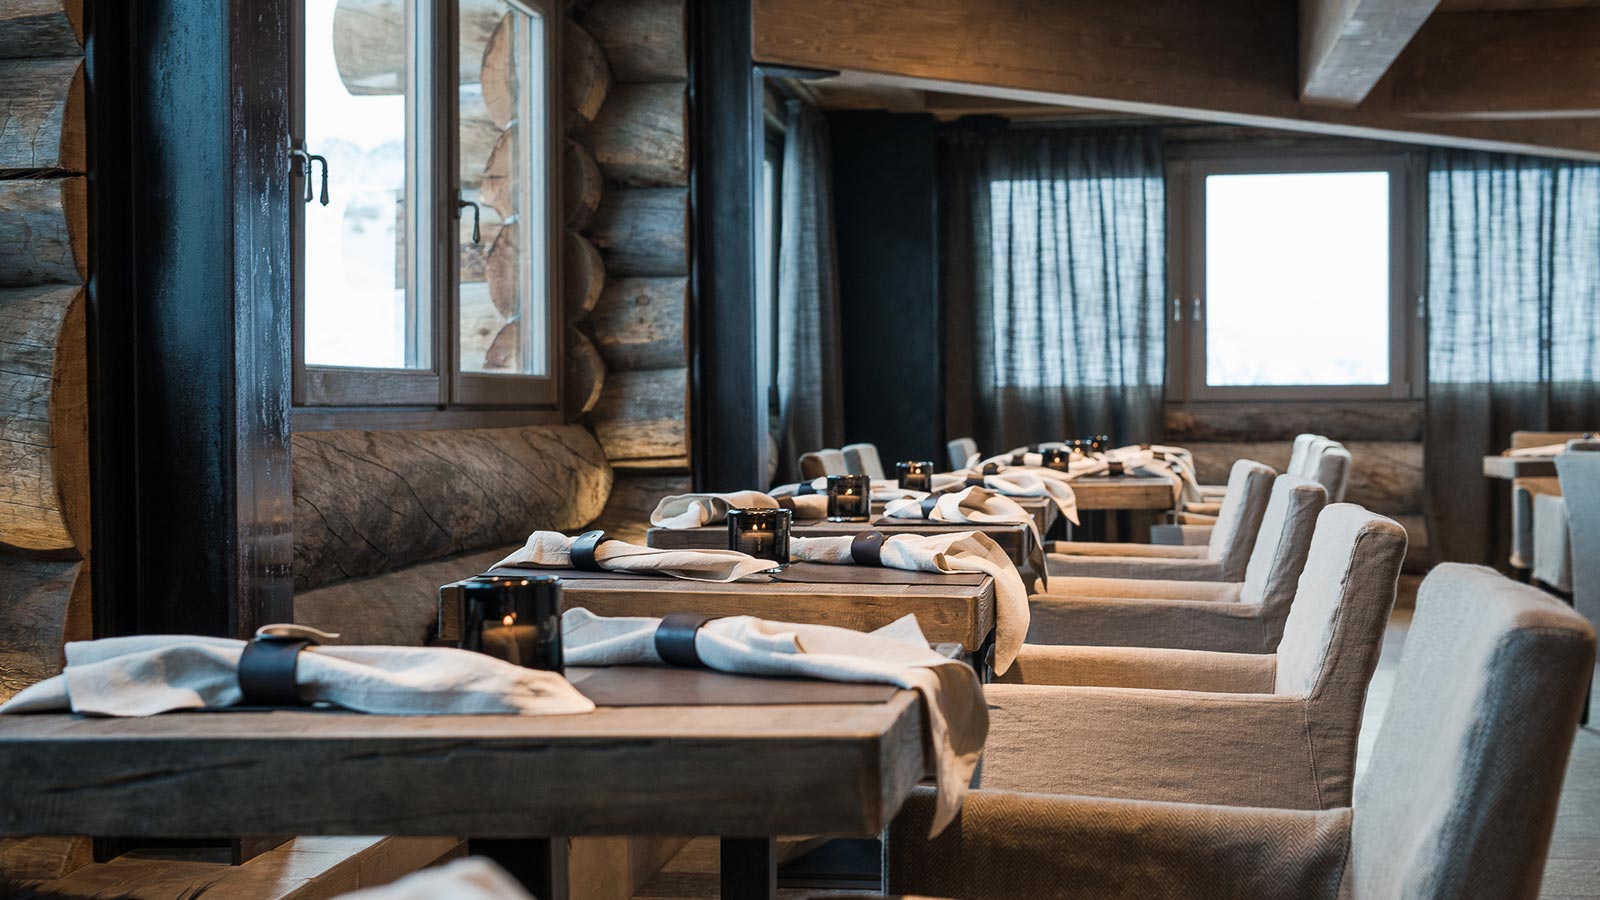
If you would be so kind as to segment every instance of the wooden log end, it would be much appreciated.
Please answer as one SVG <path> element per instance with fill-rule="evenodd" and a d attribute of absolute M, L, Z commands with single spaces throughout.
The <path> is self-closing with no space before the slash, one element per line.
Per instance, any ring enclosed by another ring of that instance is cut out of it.
<path fill-rule="evenodd" d="M 570 417 L 576 419 L 587 415 L 595 409 L 601 399 L 607 374 L 607 370 L 602 358 L 591 341 L 581 332 L 569 326 L 567 330 L 566 360 L 563 389 L 566 410 Z"/>
<path fill-rule="evenodd" d="M 503 130 L 509 128 L 516 116 L 517 94 L 517 78 L 514 45 L 515 22 L 513 13 L 507 11 L 494 28 L 484 49 L 481 64 L 481 79 L 484 102 L 491 119 L 497 127 Z"/>
<path fill-rule="evenodd" d="M 629 185 L 666 187 L 688 185 L 689 175 L 687 90 L 682 82 L 621 85 L 613 90 L 587 134 L 599 167 L 610 181 Z"/>
<path fill-rule="evenodd" d="M 582 18 L 583 26 L 591 32 L 606 54 L 618 83 L 681 81 L 688 78 L 686 43 L 685 0 L 597 0 Z"/>
<path fill-rule="evenodd" d="M 591 35 L 581 27 L 566 19 L 563 26 L 564 57 L 563 61 L 565 102 L 570 128 L 594 121 L 599 112 L 611 85 L 611 73 L 603 51 Z"/>
<path fill-rule="evenodd" d="M 565 220 L 568 227 L 580 231 L 587 228 L 599 206 L 603 191 L 603 180 L 600 169 L 594 158 L 584 146 L 576 141 L 567 139 L 563 159 L 563 193 Z"/>
<path fill-rule="evenodd" d="M 564 245 L 563 270 L 565 311 L 569 324 L 581 321 L 594 310 L 603 292 L 606 282 L 606 272 L 604 263 L 599 252 L 587 239 L 573 231 L 568 230 L 565 235 Z"/>
<path fill-rule="evenodd" d="M 25 0 L 25 2 L 13 2 L 0 9 L 0 59 L 66 57 L 81 55 L 84 49 L 83 0 Z"/>
<path fill-rule="evenodd" d="M 85 289 L 79 285 L 0 290 L 0 417 L 6 424 L 0 435 L 0 544 L 30 552 L 74 551 L 86 556 L 90 542 Z"/>
<path fill-rule="evenodd" d="M 86 167 L 86 125 L 84 103 L 84 67 L 81 58 L 0 60 L 0 141 L 0 170 L 39 172 L 83 172 Z"/>
<path fill-rule="evenodd" d="M 28 686 L 60 673 L 63 663 L 64 644 L 88 638 L 90 582 L 87 564 L 81 561 L 34 560 L 0 555 L 0 594 L 7 599 L 0 607 L 0 633 L 8 637 L 0 647 L 0 701 L 8 699 Z"/>

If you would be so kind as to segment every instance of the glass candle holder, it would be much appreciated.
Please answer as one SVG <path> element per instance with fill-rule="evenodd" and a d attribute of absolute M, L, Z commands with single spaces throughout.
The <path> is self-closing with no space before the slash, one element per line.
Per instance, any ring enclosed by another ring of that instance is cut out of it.
<path fill-rule="evenodd" d="M 933 461 L 921 460 L 919 461 L 904 461 L 896 463 L 896 469 L 899 487 L 903 489 L 927 492 L 932 491 L 932 478 L 936 465 Z"/>
<path fill-rule="evenodd" d="M 564 669 L 560 626 L 562 585 L 559 577 L 545 575 L 524 577 L 480 576 L 461 583 L 461 647 L 529 668 L 560 672 Z"/>
<path fill-rule="evenodd" d="M 871 508 L 871 481 L 869 476 L 862 474 L 828 475 L 828 520 L 837 522 L 870 520 Z"/>
<path fill-rule="evenodd" d="M 789 543 L 793 514 L 791 510 L 775 508 L 742 508 L 729 510 L 727 516 L 729 549 L 758 558 L 770 560 L 779 565 L 789 564 Z"/>
<path fill-rule="evenodd" d="M 1042 460 L 1044 465 L 1049 468 L 1064 471 L 1068 470 L 1072 451 L 1071 447 L 1054 447 L 1046 450 L 1042 453 Z"/>

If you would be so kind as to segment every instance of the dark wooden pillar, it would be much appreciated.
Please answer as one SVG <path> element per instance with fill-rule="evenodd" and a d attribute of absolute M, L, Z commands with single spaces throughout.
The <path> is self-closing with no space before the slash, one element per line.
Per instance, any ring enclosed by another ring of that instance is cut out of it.
<path fill-rule="evenodd" d="M 97 546 L 109 554 L 94 572 L 108 602 L 97 617 L 102 632 L 186 632 L 236 636 L 291 615 L 292 507 L 289 460 L 290 293 L 289 0 L 90 0 L 90 135 L 95 157 L 90 196 L 97 230 L 90 309 Z"/>
<path fill-rule="evenodd" d="M 698 489 L 729 490 L 765 486 L 767 450 L 767 405 L 757 361 L 756 262 L 756 224 L 760 209 L 759 179 L 763 148 L 762 96 L 751 53 L 752 23 L 750 0 L 692 0 L 689 4 L 694 165 L 692 171 L 694 324 L 692 429 L 694 482 Z"/>

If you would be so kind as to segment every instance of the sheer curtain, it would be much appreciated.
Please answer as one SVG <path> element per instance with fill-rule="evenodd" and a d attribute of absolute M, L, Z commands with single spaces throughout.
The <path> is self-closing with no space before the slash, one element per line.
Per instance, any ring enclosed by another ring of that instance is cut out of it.
<path fill-rule="evenodd" d="M 952 434 L 970 432 L 988 453 L 1023 444 L 1107 431 L 1120 442 L 1153 441 L 1161 436 L 1165 358 L 1165 200 L 1160 133 L 1153 129 L 1025 129 L 998 131 L 959 130 L 948 134 L 942 147 L 943 271 L 947 320 L 948 420 Z"/>
<path fill-rule="evenodd" d="M 797 458 L 801 453 L 843 444 L 843 407 L 842 366 L 839 333 L 839 304 L 832 203 L 831 154 L 826 119 L 820 110 L 799 101 L 788 102 L 782 176 L 777 325 L 778 337 L 778 483 L 797 480 Z"/>
<path fill-rule="evenodd" d="M 1505 449 L 1513 430 L 1590 430 L 1600 427 L 1600 170 L 1598 165 L 1464 151 L 1436 150 L 1429 161 L 1429 376 L 1426 431 L 1426 485 L 1430 543 L 1437 560 L 1505 564 L 1508 546 L 1505 488 L 1481 476 L 1481 456 Z"/>

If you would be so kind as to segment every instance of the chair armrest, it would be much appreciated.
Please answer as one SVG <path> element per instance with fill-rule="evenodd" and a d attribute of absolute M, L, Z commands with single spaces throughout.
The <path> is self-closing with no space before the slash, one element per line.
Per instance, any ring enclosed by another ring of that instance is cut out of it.
<path fill-rule="evenodd" d="M 1061 577 L 1051 581 L 1049 590 L 1038 596 L 1045 597 L 1084 597 L 1174 599 L 1229 602 L 1238 601 L 1244 584 L 1237 582 L 1218 582 L 1148 579 L 1087 577 Z"/>
<path fill-rule="evenodd" d="M 1243 694 L 1273 692 L 1277 655 L 1137 647 L 1048 646 L 1028 644 L 1023 647 L 1013 666 L 996 681 L 1009 684 L 1112 687 Z"/>
<path fill-rule="evenodd" d="M 935 804 L 933 789 L 921 787 L 912 794 L 890 826 L 886 842 L 887 883 L 891 893 L 957 896 L 969 900 L 1012 900 L 1023 897 L 1069 896 L 1083 900 L 1143 900 L 1184 897 L 1249 897 L 1264 900 L 1332 900 L 1338 896 L 1349 856 L 1350 810 L 1289 811 L 1042 795 L 983 790 L 969 794 L 959 818 L 936 838 L 928 838 Z"/>
<path fill-rule="evenodd" d="M 1200 501 L 1202 502 L 1190 502 L 1183 504 L 1182 511 L 1192 513 L 1210 515 L 1215 516 L 1220 514 L 1222 504 L 1220 502 Z"/>
<path fill-rule="evenodd" d="M 1223 693 L 1117 688 L 992 684 L 984 686 L 991 722 L 981 766 L 980 787 L 1045 793 L 1290 809 L 1317 809 L 1324 793 L 1308 735 L 1305 698 L 1291 695 Z"/>
<path fill-rule="evenodd" d="M 1197 536 L 1202 536 L 1201 540 L 1190 542 L 1203 544 L 1209 542 L 1211 530 L 1219 520 L 1218 516 L 1184 512 L 1174 514 L 1175 524 L 1182 526 L 1192 526 L 1205 530 L 1195 532 Z"/>
<path fill-rule="evenodd" d="M 1175 524 L 1159 524 L 1151 526 L 1151 543 L 1155 545 L 1176 546 L 1204 546 L 1209 544 L 1212 528 L 1211 524 L 1196 524 L 1186 521 L 1192 517 L 1186 514 L 1177 514 L 1179 521 Z"/>
<path fill-rule="evenodd" d="M 1207 581 L 1223 581 L 1226 575 L 1221 561 L 1199 558 L 1166 558 L 1154 556 L 1128 557 L 1105 556 L 1101 557 L 1060 554 L 1048 554 L 1046 562 L 1050 578 L 1083 576 L 1089 577 Z M 1198 548 L 1168 548 L 1173 549 L 1202 549 Z"/>
<path fill-rule="evenodd" d="M 1278 642 L 1267 633 L 1259 604 L 1159 598 L 1132 598 L 1059 597 L 1048 593 L 1030 597 L 1030 625 L 1027 637 L 1028 643 L 1052 645 L 1162 647 L 1247 653 L 1275 653 Z"/>
<path fill-rule="evenodd" d="M 1046 546 L 1047 553 L 1053 555 L 1104 557 L 1205 558 L 1209 547 L 1158 545 L 1138 543 L 1053 541 Z"/>

